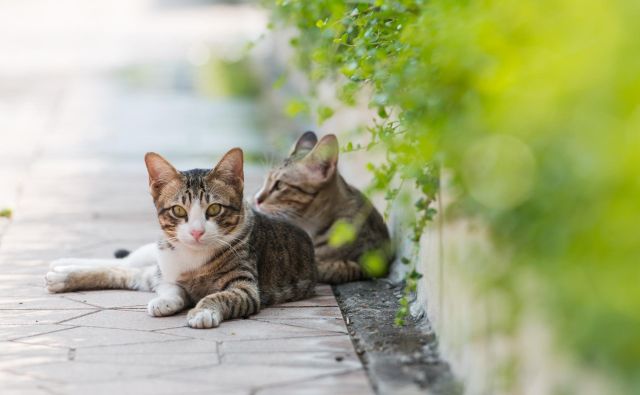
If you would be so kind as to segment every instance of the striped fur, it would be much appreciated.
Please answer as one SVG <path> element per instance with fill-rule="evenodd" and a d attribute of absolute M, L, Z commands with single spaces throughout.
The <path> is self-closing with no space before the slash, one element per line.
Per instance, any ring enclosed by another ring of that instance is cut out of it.
<path fill-rule="evenodd" d="M 207 328 L 218 326 L 221 321 L 255 314 L 264 306 L 307 298 L 313 295 L 317 277 L 312 240 L 304 231 L 285 221 L 270 218 L 251 209 L 243 200 L 243 162 L 241 149 L 234 149 L 225 155 L 213 170 L 198 169 L 180 172 L 159 155 L 150 152 L 145 158 L 149 174 L 149 183 L 163 236 L 157 244 L 143 247 L 122 259 L 100 260 L 64 259 L 52 262 L 46 277 L 49 292 L 63 292 L 92 289 L 119 288 L 156 291 L 158 296 L 148 304 L 148 313 L 156 317 L 174 314 L 189 306 L 195 306 L 188 312 L 187 321 L 190 327 Z M 213 205 L 218 208 L 212 215 L 208 210 Z"/>
<path fill-rule="evenodd" d="M 304 229 L 313 240 L 318 270 L 318 281 L 326 283 L 337 284 L 369 278 L 363 267 L 363 255 L 370 251 L 378 251 L 390 260 L 392 256 L 389 233 L 381 215 L 361 192 L 347 183 L 337 170 L 338 150 L 338 142 L 334 135 L 324 136 L 319 142 L 314 132 L 307 132 L 299 138 L 287 159 L 279 166 L 270 171 L 261 189 L 255 197 L 255 205 L 262 212 L 274 217 L 282 218 Z M 334 226 L 339 221 L 344 221 L 354 226 L 358 232 L 354 241 L 340 246 L 333 246 L 328 243 Z"/>

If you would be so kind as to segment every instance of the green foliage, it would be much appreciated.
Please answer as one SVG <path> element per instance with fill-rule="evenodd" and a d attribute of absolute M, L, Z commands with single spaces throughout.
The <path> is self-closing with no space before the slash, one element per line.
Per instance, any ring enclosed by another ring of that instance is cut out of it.
<path fill-rule="evenodd" d="M 343 220 L 337 220 L 333 225 L 330 231 L 329 245 L 333 247 L 340 247 L 351 243 L 355 241 L 357 234 L 357 230 L 355 225 Z"/>
<path fill-rule="evenodd" d="M 309 109 L 307 104 L 305 101 L 298 99 L 290 99 L 285 108 L 285 114 L 291 117 L 295 117 L 301 114 L 309 113 Z"/>
<path fill-rule="evenodd" d="M 257 96 L 261 93 L 261 83 L 257 75 L 252 69 L 251 63 L 247 57 L 243 57 L 237 60 L 230 60 L 213 58 L 203 65 L 198 66 L 196 74 L 196 83 L 199 89 L 205 94 L 212 96 L 240 97 L 245 98 L 253 98 Z"/>
<path fill-rule="evenodd" d="M 388 274 L 388 270 L 387 257 L 383 251 L 377 250 L 372 250 L 366 252 L 361 258 L 361 264 L 363 271 L 368 277 L 373 278 L 379 278 L 383 277 Z"/>
<path fill-rule="evenodd" d="M 336 83 L 336 97 L 353 106 L 365 92 L 378 117 L 367 129 L 371 143 L 363 149 L 384 145 L 386 162 L 368 165 L 374 179 L 370 191 L 385 191 L 389 200 L 397 198 L 399 186 L 415 185 L 421 199 L 413 206 L 404 208 L 415 213 L 411 238 L 418 240 L 432 215 L 441 166 L 450 171 L 458 207 L 485 220 L 498 247 L 513 254 L 502 283 L 513 282 L 522 272 L 533 272 L 542 280 L 541 301 L 563 344 L 586 364 L 612 372 L 636 390 L 640 390 L 639 368 L 640 352 L 640 248 L 638 222 L 640 211 L 640 47 L 640 3 L 633 0 L 541 0 L 536 2 L 461 0 L 387 0 L 355 1 L 329 0 L 277 0 L 274 9 L 275 22 L 297 27 L 299 33 L 291 42 L 296 49 L 297 62 L 313 82 L 330 79 Z M 514 304 L 521 295 L 514 290 Z M 356 148 L 347 144 L 346 152 Z"/>
<path fill-rule="evenodd" d="M 0 217 L 11 218 L 12 216 L 12 210 L 7 208 L 5 209 L 0 209 Z"/>

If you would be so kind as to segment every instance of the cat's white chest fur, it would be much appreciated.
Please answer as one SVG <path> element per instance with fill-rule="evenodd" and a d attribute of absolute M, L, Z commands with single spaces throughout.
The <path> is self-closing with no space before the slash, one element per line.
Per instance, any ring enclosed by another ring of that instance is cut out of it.
<path fill-rule="evenodd" d="M 164 281 L 169 282 L 176 282 L 180 278 L 182 274 L 199 268 L 207 263 L 213 253 L 207 248 L 197 250 L 177 245 L 174 249 L 164 249 L 159 251 L 158 258 L 158 262 L 162 275 Z"/>

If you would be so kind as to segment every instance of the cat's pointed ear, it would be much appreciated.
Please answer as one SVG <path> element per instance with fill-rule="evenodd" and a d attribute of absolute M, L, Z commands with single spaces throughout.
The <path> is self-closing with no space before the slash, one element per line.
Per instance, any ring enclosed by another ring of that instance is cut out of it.
<path fill-rule="evenodd" d="M 309 154 L 303 158 L 302 163 L 310 173 L 310 176 L 317 182 L 322 183 L 331 179 L 336 172 L 339 152 L 339 148 L 338 141 L 335 135 L 331 134 L 322 137 Z"/>
<path fill-rule="evenodd" d="M 243 165 L 243 151 L 239 148 L 233 148 L 225 154 L 215 167 L 206 178 L 217 179 L 221 179 L 228 183 L 232 184 L 242 190 L 244 180 Z"/>
<path fill-rule="evenodd" d="M 158 154 L 153 152 L 147 152 L 144 158 L 149 177 L 149 184 L 151 193 L 154 199 L 158 197 L 163 187 L 173 180 L 179 177 L 179 173 L 168 161 Z"/>
<path fill-rule="evenodd" d="M 316 134 L 312 131 L 308 131 L 301 135 L 293 146 L 288 156 L 292 156 L 303 153 L 305 154 L 313 149 L 318 141 Z"/>

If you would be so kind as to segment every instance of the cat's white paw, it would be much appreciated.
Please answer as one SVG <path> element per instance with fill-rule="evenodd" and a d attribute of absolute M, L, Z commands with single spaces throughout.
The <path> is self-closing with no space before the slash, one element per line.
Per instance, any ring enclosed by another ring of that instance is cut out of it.
<path fill-rule="evenodd" d="M 184 302 L 182 299 L 177 297 L 173 298 L 160 297 L 156 297 L 149 302 L 147 308 L 148 314 L 155 317 L 167 316 L 175 314 L 180 311 L 184 308 Z"/>
<path fill-rule="evenodd" d="M 218 327 L 222 320 L 222 316 L 218 311 L 210 309 L 202 308 L 194 308 L 189 311 L 187 318 L 188 325 L 192 328 L 202 329 L 209 328 Z"/>
<path fill-rule="evenodd" d="M 54 266 L 56 267 L 51 267 L 50 271 L 46 273 L 45 278 L 45 286 L 48 292 L 55 293 L 64 292 L 68 286 L 68 282 L 69 274 L 77 270 L 77 266 Z"/>

